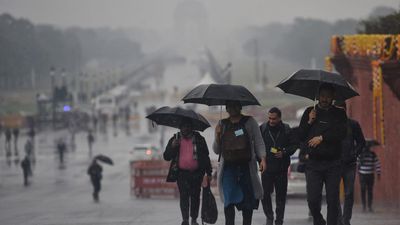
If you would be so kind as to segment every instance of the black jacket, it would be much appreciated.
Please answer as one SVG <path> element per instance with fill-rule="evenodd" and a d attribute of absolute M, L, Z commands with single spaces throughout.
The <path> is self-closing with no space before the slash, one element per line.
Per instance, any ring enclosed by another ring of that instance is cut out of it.
<path fill-rule="evenodd" d="M 301 119 L 300 124 L 298 129 L 300 141 L 304 142 L 307 147 L 306 151 L 308 154 L 310 159 L 317 160 L 336 160 L 340 159 L 341 155 L 341 143 L 346 135 L 346 123 L 347 119 L 346 112 L 342 109 L 332 106 L 327 110 L 321 109 L 317 104 L 316 109 L 316 120 L 312 124 L 308 124 L 309 113 L 313 107 L 310 107 L 306 109 Z M 314 148 L 308 147 L 307 143 L 312 137 L 322 135 L 323 140 L 321 144 Z"/>
<path fill-rule="evenodd" d="M 260 130 L 265 144 L 266 149 L 266 153 L 267 165 L 266 172 L 282 172 L 287 171 L 290 164 L 290 156 L 294 154 L 298 147 L 294 136 L 292 131 L 288 125 L 282 122 L 277 125 L 275 135 L 268 123 L 264 123 L 260 126 Z M 271 151 L 271 147 L 275 147 L 283 152 L 283 158 L 276 158 Z"/>
<path fill-rule="evenodd" d="M 205 140 L 203 136 L 201 136 L 199 132 L 194 132 L 195 141 L 197 152 L 198 168 L 196 172 L 200 172 L 201 175 L 207 174 L 209 176 L 213 175 L 212 174 L 212 169 L 210 160 L 209 156 L 209 152 L 206 141 Z M 163 158 L 167 161 L 171 161 L 171 164 L 178 164 L 179 154 L 179 147 L 173 148 L 172 146 L 172 142 L 174 138 L 175 137 L 171 137 L 167 144 L 165 152 L 163 154 Z"/>
<path fill-rule="evenodd" d="M 343 165 L 353 165 L 356 163 L 357 159 L 365 145 L 366 142 L 362 131 L 360 126 L 358 122 L 349 118 L 347 120 L 346 126 L 347 130 L 346 135 L 342 142 L 342 151 L 341 158 Z"/>

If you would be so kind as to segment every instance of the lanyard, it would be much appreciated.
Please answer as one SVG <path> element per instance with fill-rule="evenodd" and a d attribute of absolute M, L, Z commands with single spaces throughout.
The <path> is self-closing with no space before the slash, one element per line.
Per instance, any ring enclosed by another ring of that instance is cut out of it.
<path fill-rule="evenodd" d="M 269 135 L 272 140 L 273 144 L 273 147 L 278 147 L 276 145 L 276 141 L 277 139 L 278 140 L 280 133 L 280 129 L 278 132 L 276 136 L 276 140 L 275 139 L 271 133 L 269 128 L 267 127 Z"/>

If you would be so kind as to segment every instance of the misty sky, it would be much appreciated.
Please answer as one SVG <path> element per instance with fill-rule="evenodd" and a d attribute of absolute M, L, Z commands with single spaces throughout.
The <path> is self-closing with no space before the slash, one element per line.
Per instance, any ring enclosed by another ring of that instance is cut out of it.
<path fill-rule="evenodd" d="M 73 26 L 90 27 L 101 27 L 108 26 L 116 28 L 121 27 L 135 27 L 161 30 L 170 29 L 173 24 L 173 12 L 179 2 L 195 0 L 0 0 L 0 13 L 8 12 L 17 17 L 24 17 L 36 23 L 42 23 L 59 25 L 63 27 Z M 329 21 L 333 21 L 343 18 L 365 18 L 375 6 L 382 5 L 398 9 L 400 5 L 400 0 L 196 0 L 203 4 L 207 11 L 210 27 L 216 29 L 230 29 L 247 25 L 262 25 L 271 22 L 291 22 L 295 17 L 322 18 Z"/>

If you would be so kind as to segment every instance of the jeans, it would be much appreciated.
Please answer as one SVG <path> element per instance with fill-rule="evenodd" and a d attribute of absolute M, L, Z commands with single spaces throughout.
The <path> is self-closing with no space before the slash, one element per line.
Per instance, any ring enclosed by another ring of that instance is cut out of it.
<path fill-rule="evenodd" d="M 276 212 L 275 210 L 276 216 L 275 224 L 283 224 L 287 192 L 287 187 L 288 183 L 287 172 L 283 171 L 284 172 L 278 172 L 274 173 L 266 172 L 262 174 L 262 183 L 264 191 L 264 197 L 262 201 L 264 213 L 269 221 L 274 221 L 274 214 L 273 210 L 272 205 L 271 195 L 275 188 Z"/>
<path fill-rule="evenodd" d="M 309 208 L 311 213 L 313 217 L 313 221 L 314 225 L 337 225 L 339 209 L 338 208 L 339 197 L 340 175 L 340 163 L 338 160 L 330 161 L 322 161 L 310 160 L 307 163 L 306 172 L 307 194 L 307 199 Z M 326 189 L 327 211 L 327 221 L 325 221 L 321 213 L 322 190 L 324 183 Z"/>
<path fill-rule="evenodd" d="M 224 208 L 225 221 L 225 225 L 235 225 L 235 206 L 232 204 L 231 204 Z M 245 209 L 243 209 L 242 212 L 243 221 L 243 225 L 251 225 L 252 221 L 253 210 Z"/>
<path fill-rule="evenodd" d="M 372 209 L 373 193 L 374 178 L 374 174 L 359 174 L 361 190 L 361 196 L 363 208 L 365 211 L 367 204 L 369 209 Z M 368 205 L 366 202 L 366 194 L 368 198 Z"/>
<path fill-rule="evenodd" d="M 343 210 L 342 208 L 339 199 L 339 214 L 338 225 L 350 225 L 350 221 L 352 216 L 352 212 L 354 200 L 354 185 L 356 169 L 356 165 L 355 163 L 351 165 L 342 165 L 341 173 L 341 177 L 343 180 L 345 197 L 343 206 Z"/>

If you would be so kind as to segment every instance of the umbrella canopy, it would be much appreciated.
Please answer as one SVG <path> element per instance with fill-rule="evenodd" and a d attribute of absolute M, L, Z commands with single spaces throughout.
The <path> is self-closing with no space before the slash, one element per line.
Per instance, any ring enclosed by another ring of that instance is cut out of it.
<path fill-rule="evenodd" d="M 96 154 L 95 159 L 107 164 L 112 165 L 113 165 L 113 161 L 110 157 L 100 154 L 98 155 L 97 156 Z"/>
<path fill-rule="evenodd" d="M 209 122 L 201 115 L 197 113 L 192 110 L 185 109 L 178 107 L 172 107 L 165 106 L 158 109 L 146 117 L 147 118 L 153 121 L 159 125 L 163 125 L 176 128 L 180 128 L 182 121 L 187 120 L 191 121 L 193 130 L 203 131 L 210 126 Z"/>
<path fill-rule="evenodd" d="M 244 87 L 239 85 L 219 84 L 208 84 L 200 85 L 196 87 L 187 94 L 182 100 L 186 103 L 195 103 L 204 104 L 209 106 L 214 105 L 226 105 L 226 101 L 239 101 L 242 106 L 253 105 L 261 105 L 258 101 L 254 96 L 248 89 Z"/>
<path fill-rule="evenodd" d="M 303 69 L 296 72 L 276 85 L 286 93 L 288 93 L 308 98 L 314 101 L 318 95 L 319 88 L 322 83 L 327 83 L 332 85 L 335 89 L 335 100 L 345 100 L 359 95 L 353 87 L 340 74 L 329 72 L 322 70 L 309 70 Z"/>

